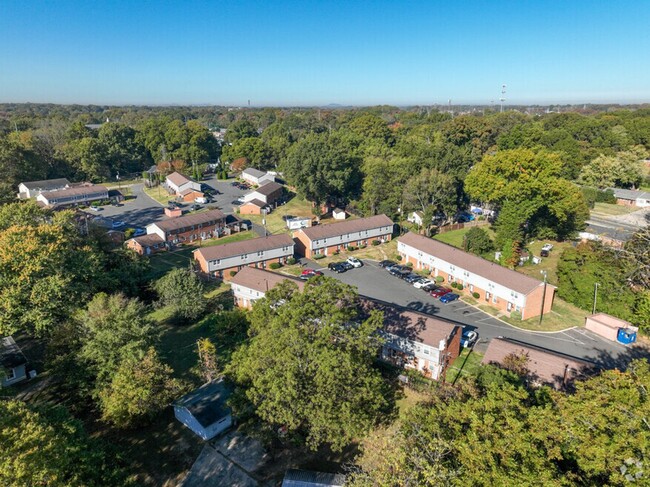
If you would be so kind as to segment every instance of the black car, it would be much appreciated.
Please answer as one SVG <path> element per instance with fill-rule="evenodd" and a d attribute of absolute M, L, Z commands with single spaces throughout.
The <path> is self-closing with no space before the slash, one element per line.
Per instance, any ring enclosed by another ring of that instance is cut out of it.
<path fill-rule="evenodd" d="M 414 273 L 409 273 L 411 274 L 408 274 L 403 278 L 406 282 L 411 283 L 413 283 L 417 281 L 418 280 L 423 279 L 422 276 L 419 275 Z"/>
<path fill-rule="evenodd" d="M 394 275 L 398 272 L 402 271 L 403 270 L 410 270 L 405 266 L 397 264 L 396 264 L 385 267 L 387 268 L 385 269 L 390 273 Z"/>
<path fill-rule="evenodd" d="M 331 263 L 328 265 L 328 269 L 334 272 L 338 273 L 342 273 L 347 271 L 348 269 L 341 263 Z"/>
<path fill-rule="evenodd" d="M 429 293 L 437 288 L 438 286 L 434 284 L 429 284 L 427 285 L 422 287 L 421 289 L 426 292 Z"/>
<path fill-rule="evenodd" d="M 383 260 L 378 263 L 379 267 L 384 268 L 385 268 L 396 265 L 396 263 L 392 261 L 388 260 Z"/>
<path fill-rule="evenodd" d="M 398 273 L 392 274 L 401 279 L 405 279 L 412 274 L 410 269 L 406 268 L 408 269 L 403 269 L 396 272 Z"/>
<path fill-rule="evenodd" d="M 548 257 L 549 255 L 549 251 L 544 249 L 543 248 L 540 252 L 540 256 L 543 257 Z"/>
<path fill-rule="evenodd" d="M 344 267 L 346 270 L 350 270 L 354 268 L 354 266 L 350 263 L 346 261 L 342 262 L 339 264 Z"/>

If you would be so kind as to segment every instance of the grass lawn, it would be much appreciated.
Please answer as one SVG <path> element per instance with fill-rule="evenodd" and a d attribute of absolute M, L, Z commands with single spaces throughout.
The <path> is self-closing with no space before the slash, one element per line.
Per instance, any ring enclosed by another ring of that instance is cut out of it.
<path fill-rule="evenodd" d="M 557 270 L 557 266 L 560 256 L 565 249 L 572 247 L 571 242 L 565 242 L 545 241 L 541 240 L 531 242 L 527 247 L 530 252 L 533 256 L 540 256 L 541 247 L 546 243 L 551 243 L 555 246 L 548 256 L 543 258 L 540 264 L 527 263 L 526 265 L 516 267 L 517 271 L 539 280 L 543 280 L 542 270 L 547 271 L 547 278 L 548 282 L 554 285 L 558 286 Z"/>
<path fill-rule="evenodd" d="M 596 202 L 594 207 L 591 211 L 591 215 L 604 216 L 614 216 L 625 215 L 633 212 L 639 209 L 638 207 L 621 205 L 613 204 L 608 203 Z"/>
<path fill-rule="evenodd" d="M 166 189 L 160 186 L 150 188 L 144 187 L 143 190 L 147 195 L 164 206 L 167 206 L 169 200 L 173 200 L 175 198 L 169 194 Z"/>
<path fill-rule="evenodd" d="M 266 216 L 266 227 L 269 232 L 273 234 L 289 233 L 291 232 L 287 227 L 283 217 L 290 215 L 295 216 L 312 218 L 314 216 L 312 212 L 312 204 L 299 196 L 294 196 L 290 201 L 274 210 L 274 211 Z M 249 218 L 252 222 L 262 225 L 262 215 L 241 215 L 242 218 Z"/>
<path fill-rule="evenodd" d="M 447 383 L 455 384 L 459 377 L 474 375 L 481 366 L 481 362 L 483 355 L 474 351 L 472 349 L 464 348 L 459 356 L 448 369 L 446 379 Z"/>
<path fill-rule="evenodd" d="M 400 418 L 404 416 L 411 408 L 419 403 L 427 400 L 430 398 L 430 394 L 422 393 L 408 387 L 403 387 L 403 396 L 397 400 L 396 405 L 398 409 Z"/>
<path fill-rule="evenodd" d="M 463 248 L 463 240 L 465 235 L 470 229 L 475 227 L 469 227 L 457 230 L 453 230 L 448 232 L 436 234 L 433 238 L 442 242 L 453 246 L 459 248 Z M 495 234 L 490 225 L 484 225 L 477 227 L 483 229 L 487 231 L 490 238 L 494 238 Z"/>

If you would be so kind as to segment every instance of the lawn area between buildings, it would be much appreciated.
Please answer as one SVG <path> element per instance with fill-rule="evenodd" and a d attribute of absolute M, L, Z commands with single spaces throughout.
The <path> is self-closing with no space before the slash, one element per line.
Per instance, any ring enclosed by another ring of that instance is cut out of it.
<path fill-rule="evenodd" d="M 198 244 L 187 244 L 183 246 L 178 250 L 157 253 L 149 256 L 151 267 L 150 278 L 159 278 L 173 268 L 182 267 L 189 267 L 193 259 L 193 251 L 199 248 L 214 246 L 251 239 L 258 236 L 255 232 L 251 230 L 237 233 L 217 239 L 212 239 L 204 241 Z"/>
<path fill-rule="evenodd" d="M 463 376 L 468 376 L 475 375 L 481 366 L 481 362 L 484 356 L 470 348 L 464 348 L 447 371 L 446 380 L 448 383 L 455 384 L 458 379 Z"/>
<path fill-rule="evenodd" d="M 278 207 L 271 213 L 266 216 L 266 229 L 272 234 L 291 233 L 286 224 L 283 218 L 287 216 L 300 217 L 306 217 L 313 218 L 312 208 L 312 204 L 304 199 L 296 195 L 284 205 Z M 253 222 L 262 225 L 262 215 L 240 215 L 241 218 L 248 218 Z"/>
<path fill-rule="evenodd" d="M 169 201 L 174 199 L 174 196 L 170 195 L 167 190 L 160 185 L 152 188 L 143 187 L 144 193 L 154 200 L 158 202 L 163 206 L 167 206 Z"/>
<path fill-rule="evenodd" d="M 447 232 L 437 234 L 433 236 L 433 238 L 442 242 L 453 246 L 459 248 L 463 249 L 463 241 L 464 237 L 470 229 L 476 227 L 467 227 L 458 230 L 454 230 Z M 495 233 L 491 226 L 486 224 L 477 227 L 482 229 L 486 231 L 490 237 L 490 238 L 494 239 Z"/>

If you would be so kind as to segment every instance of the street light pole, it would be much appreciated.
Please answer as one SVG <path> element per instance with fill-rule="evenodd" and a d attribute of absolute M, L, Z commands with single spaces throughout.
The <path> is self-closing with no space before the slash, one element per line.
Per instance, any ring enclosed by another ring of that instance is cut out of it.
<path fill-rule="evenodd" d="M 544 308 L 545 300 L 547 285 L 547 271 L 541 269 L 540 273 L 543 274 L 544 278 L 543 296 L 542 297 L 540 314 L 539 325 L 541 326 L 543 318 L 544 312 Z"/>
<path fill-rule="evenodd" d="M 593 305 L 592 314 L 595 314 L 596 312 L 597 300 L 597 293 L 600 283 L 596 282 L 594 288 L 594 298 Z"/>

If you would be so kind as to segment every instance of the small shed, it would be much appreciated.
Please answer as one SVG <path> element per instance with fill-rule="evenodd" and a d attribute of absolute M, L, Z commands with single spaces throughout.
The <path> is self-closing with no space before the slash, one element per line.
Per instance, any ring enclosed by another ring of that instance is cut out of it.
<path fill-rule="evenodd" d="M 187 394 L 174 402 L 174 412 L 177 419 L 205 441 L 209 440 L 233 425 L 232 412 L 226 403 L 233 390 L 222 380 L 210 382 Z"/>
<path fill-rule="evenodd" d="M 345 480 L 345 475 L 303 470 L 292 469 L 286 471 L 282 484 L 282 487 L 343 487 Z"/>
<path fill-rule="evenodd" d="M 604 313 L 598 313 L 586 318 L 585 324 L 585 328 L 603 337 L 613 341 L 618 341 L 619 343 L 626 344 L 635 343 L 637 336 L 638 328 L 626 321 Z"/>
<path fill-rule="evenodd" d="M 0 374 L 0 387 L 7 387 L 24 380 L 28 379 L 27 370 L 28 360 L 14 340 L 12 336 L 0 338 L 0 367 L 2 367 Z"/>
<path fill-rule="evenodd" d="M 344 220 L 348 217 L 345 211 L 339 208 L 335 208 L 332 212 L 332 215 L 335 220 Z"/>
<path fill-rule="evenodd" d="M 286 220 L 286 224 L 288 229 L 293 230 L 298 230 L 298 229 L 310 227 L 312 223 L 311 217 L 293 217 L 295 218 L 290 218 Z"/>

